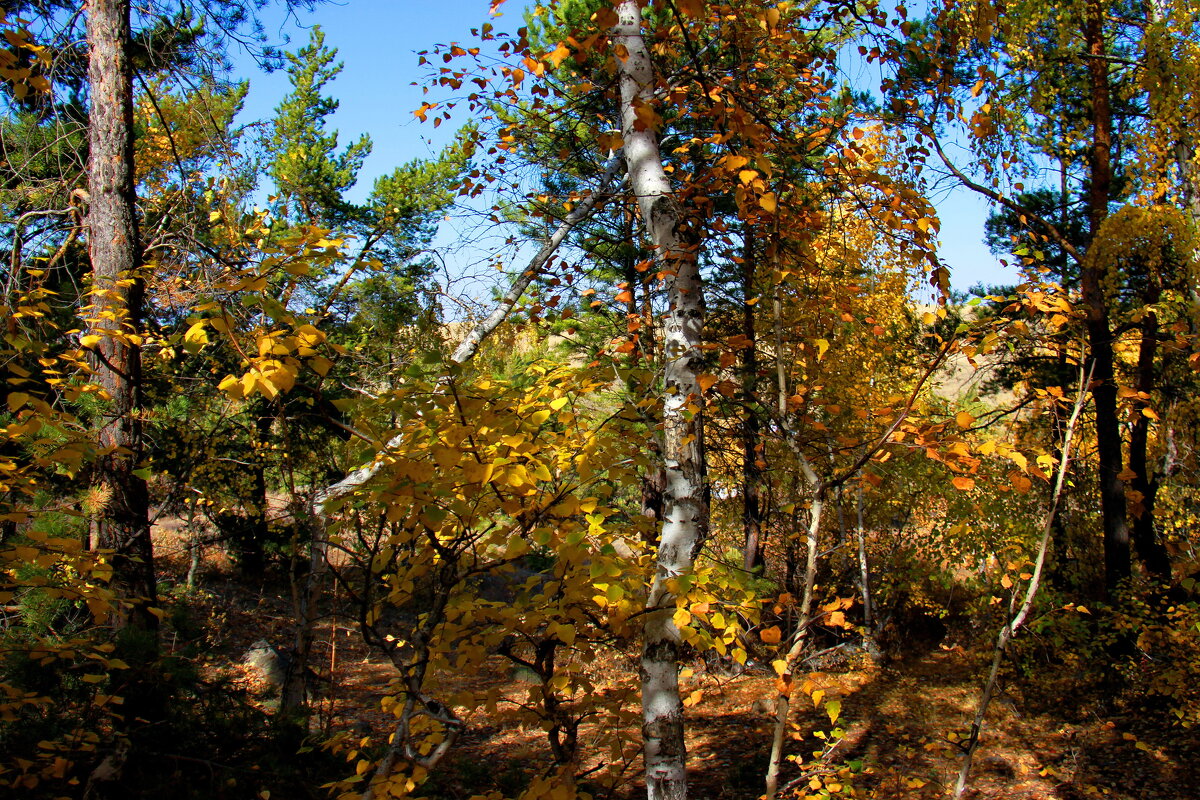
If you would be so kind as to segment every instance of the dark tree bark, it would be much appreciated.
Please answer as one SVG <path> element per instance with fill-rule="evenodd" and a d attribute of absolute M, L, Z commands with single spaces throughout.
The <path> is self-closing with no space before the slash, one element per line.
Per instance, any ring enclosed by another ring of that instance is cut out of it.
<path fill-rule="evenodd" d="M 754 309 L 750 302 L 755 295 L 755 265 L 753 234 L 747 225 L 745 237 L 741 276 L 742 286 L 742 334 L 748 343 L 742 354 L 742 379 L 745 416 L 742 427 L 743 471 L 743 567 L 747 572 L 761 571 L 764 563 L 762 469 L 759 465 L 762 457 L 761 446 L 761 422 L 756 404 L 758 369 L 758 359 Z"/>
<path fill-rule="evenodd" d="M 97 432 L 101 454 L 95 466 L 95 487 L 102 505 L 92 520 L 91 546 L 113 550 L 114 581 L 120 594 L 131 603 L 132 613 L 119 615 L 119 625 L 132 624 L 156 631 L 157 619 L 150 611 L 156 600 L 146 481 L 135 473 L 142 455 L 142 436 L 140 420 L 141 356 L 137 336 L 141 324 L 143 285 L 138 275 L 139 253 L 134 191 L 132 73 L 128 55 L 130 36 L 130 0 L 93 0 L 88 5 L 88 29 L 90 97 L 88 182 L 89 186 L 88 238 L 95 297 L 89 320 L 94 334 L 100 337 L 96 348 L 96 379 L 110 397 Z"/>
<path fill-rule="evenodd" d="M 269 409 L 264 408 L 255 423 L 252 445 L 254 449 L 252 473 L 253 496 L 247 505 L 248 519 L 236 542 L 240 572 L 248 578 L 261 578 L 265 571 L 266 563 L 265 545 L 270 535 L 268 510 L 269 506 L 265 451 L 268 446 L 273 419 L 269 414 Z"/>
<path fill-rule="evenodd" d="M 1123 470 L 1122 440 L 1118 412 L 1118 387 L 1115 379 L 1113 340 L 1104 285 L 1108 266 L 1093 256 L 1084 258 L 1081 267 L 1081 287 L 1087 319 L 1087 333 L 1094 366 L 1092 393 L 1094 402 L 1105 561 L 1105 587 L 1110 596 L 1119 582 L 1130 575 L 1130 547 L 1125 486 L 1120 476 Z M 1112 185 L 1112 122 L 1111 89 L 1104 31 L 1104 9 L 1099 0 L 1088 0 L 1084 33 L 1086 46 L 1092 139 L 1089 155 L 1090 178 L 1087 201 L 1091 241 L 1094 245 L 1107 215 Z"/>
<path fill-rule="evenodd" d="M 1171 574 L 1170 557 L 1164 545 L 1157 539 L 1154 521 L 1154 509 L 1158 483 L 1148 460 L 1149 418 L 1138 412 L 1131 425 L 1129 465 L 1134 474 L 1130 487 L 1141 496 L 1133 507 L 1133 539 L 1137 554 L 1151 576 L 1158 580 L 1169 581 Z M 1155 386 L 1154 364 L 1158 347 L 1159 321 L 1155 311 L 1147 311 L 1140 324 L 1140 346 L 1137 367 L 1137 390 L 1149 394 Z M 1152 306 L 1159 301 L 1159 292 L 1155 290 L 1145 296 L 1147 306 Z"/>

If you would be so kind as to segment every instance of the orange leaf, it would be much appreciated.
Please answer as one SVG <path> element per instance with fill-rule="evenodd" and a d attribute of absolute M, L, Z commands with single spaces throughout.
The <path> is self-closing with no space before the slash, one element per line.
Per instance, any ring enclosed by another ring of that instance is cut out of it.
<path fill-rule="evenodd" d="M 972 490 L 975 486 L 975 482 L 974 479 L 964 476 L 959 476 L 954 478 L 952 482 L 955 488 L 964 491 Z"/>
<path fill-rule="evenodd" d="M 700 388 L 701 392 L 707 392 L 711 387 L 717 383 L 717 377 L 710 374 L 704 374 L 697 376 L 697 382 Z"/>
<path fill-rule="evenodd" d="M 764 629 L 759 634 L 761 640 L 767 644 L 778 644 L 781 640 L 781 629 L 777 626 L 772 626 L 772 627 Z"/>
<path fill-rule="evenodd" d="M 619 20 L 618 16 L 612 8 L 608 7 L 602 7 L 592 15 L 592 20 L 596 22 L 597 26 L 601 28 L 610 28 L 616 25 Z"/>
<path fill-rule="evenodd" d="M 558 68 L 561 64 L 570 54 L 569 48 L 565 45 L 560 43 L 553 52 L 547 55 L 546 59 L 551 63 L 554 68 Z"/>

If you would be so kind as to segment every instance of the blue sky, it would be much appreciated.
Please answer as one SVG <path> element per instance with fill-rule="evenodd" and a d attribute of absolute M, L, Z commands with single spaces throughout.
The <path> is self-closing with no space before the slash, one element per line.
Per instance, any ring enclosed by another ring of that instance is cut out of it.
<path fill-rule="evenodd" d="M 330 89 L 341 105 L 331 122 L 345 144 L 369 132 L 375 147 L 365 165 L 355 195 L 363 196 L 375 178 L 410 160 L 434 154 L 451 136 L 456 125 L 444 125 L 435 131 L 430 124 L 420 124 L 411 113 L 427 98 L 416 85 L 425 75 L 418 66 L 417 51 L 429 49 L 436 43 L 471 41 L 470 29 L 490 21 L 497 29 L 513 31 L 522 24 L 523 0 L 508 0 L 501 8 L 501 17 L 489 17 L 488 0 L 348 0 L 319 4 L 312 13 L 298 12 L 291 18 L 272 5 L 265 9 L 263 19 L 269 39 L 277 44 L 287 37 L 292 41 L 285 49 L 294 50 L 307 43 L 310 25 L 321 24 L 328 46 L 337 48 L 345 69 Z M 987 202 L 968 191 L 954 188 L 936 198 L 941 222 L 942 258 L 951 266 L 953 287 L 963 290 L 978 282 L 991 283 L 1014 280 L 1014 271 L 1004 271 L 982 243 L 983 222 L 987 214 Z M 267 119 L 288 90 L 287 73 L 263 74 L 249 56 L 232 52 L 237 77 L 250 79 L 251 91 L 241 120 Z"/>

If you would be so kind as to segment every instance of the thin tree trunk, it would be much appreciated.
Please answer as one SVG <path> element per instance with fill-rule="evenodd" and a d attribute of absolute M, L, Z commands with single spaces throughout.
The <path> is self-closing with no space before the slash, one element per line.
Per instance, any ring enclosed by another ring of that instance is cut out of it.
<path fill-rule="evenodd" d="M 964 753 L 962 763 L 953 796 L 957 800 L 965 791 L 974 754 L 978 745 L 987 710 L 994 693 L 1000 667 L 1008 644 L 1024 623 L 1031 609 L 1039 587 L 1053 530 L 1053 524 L 1059 508 L 1070 459 L 1072 435 L 1085 402 L 1088 379 L 1081 374 L 1080 384 L 1072 414 L 1067 424 L 1060 453 L 1060 461 L 1054 488 L 1045 520 L 1033 571 L 1022 604 L 1014 617 L 1002 627 L 998 634 L 988 678 L 983 689 Z"/>
<path fill-rule="evenodd" d="M 743 568 L 748 572 L 762 572 L 764 562 L 762 474 L 761 428 L 757 404 L 758 359 L 753 300 L 755 292 L 756 263 L 752 228 L 747 224 L 744 234 L 744 246 L 741 276 L 742 282 L 742 334 L 748 342 L 743 351 L 742 375 L 744 416 L 742 430 L 743 484 Z"/>
<path fill-rule="evenodd" d="M 877 650 L 875 643 L 874 618 L 870 585 L 870 570 L 866 542 L 864 518 L 864 489 L 861 482 L 857 485 L 856 522 L 856 539 L 858 555 L 858 566 L 860 593 L 863 604 L 863 624 L 869 652 L 874 656 Z"/>
<path fill-rule="evenodd" d="M 87 38 L 90 53 L 88 71 L 90 92 L 88 177 L 90 200 L 87 218 L 89 251 L 94 285 L 94 301 L 88 322 L 99 340 L 96 346 L 96 378 L 110 399 L 103 409 L 98 435 L 101 454 L 95 466 L 95 487 L 101 507 L 93 516 L 90 540 L 93 547 L 113 550 L 114 583 L 120 595 L 131 604 L 132 614 L 118 613 L 118 625 L 132 624 L 156 633 L 157 617 L 149 611 L 157 601 L 146 482 L 137 472 L 143 445 L 139 415 L 141 382 L 140 331 L 144 287 L 138 275 L 139 257 L 134 191 L 132 73 L 127 51 L 130 38 L 130 0 L 93 0 L 88 5 Z"/>
<path fill-rule="evenodd" d="M 678 682 L 681 635 L 674 623 L 675 598 L 668 586 L 669 579 L 689 574 L 708 533 L 709 513 L 701 394 L 697 378 L 704 313 L 704 300 L 695 242 L 663 167 L 656 132 L 639 120 L 638 107 L 652 100 L 653 76 L 649 50 L 641 34 L 641 11 L 637 0 L 623 0 L 616 7 L 618 22 L 611 32 L 621 92 L 622 131 L 629 181 L 639 203 L 643 225 L 668 273 L 668 307 L 663 336 L 665 371 L 663 407 L 663 454 L 666 476 L 663 525 L 657 556 L 657 567 L 647 600 L 641 668 L 645 775 L 648 800 L 681 800 L 687 796 L 686 754 L 682 703 Z"/>
<path fill-rule="evenodd" d="M 791 637 L 790 646 L 784 660 L 785 665 L 779 677 L 779 691 L 776 698 L 775 719 L 767 771 L 765 777 L 765 800 L 776 800 L 792 692 L 794 688 L 793 675 L 807 641 L 807 632 L 812 620 L 812 600 L 816 577 L 818 550 L 818 539 L 827 484 L 819 479 L 794 436 L 788 435 L 788 441 L 810 491 L 809 519 L 805 539 L 806 555 L 802 597 L 797 625 Z M 788 420 L 786 371 L 783 363 L 782 292 L 781 286 L 777 284 L 773 304 L 773 319 L 776 371 L 777 409 L 780 420 Z"/>
<path fill-rule="evenodd" d="M 203 540 L 203 532 L 201 527 L 196 525 L 196 502 L 188 502 L 188 515 L 184 530 L 186 531 L 188 539 L 189 567 L 186 577 L 186 586 L 189 592 L 195 589 L 197 577 L 201 563 Z"/>
<path fill-rule="evenodd" d="M 802 599 L 797 627 L 792 637 L 790 646 L 784 660 L 786 665 L 779 677 L 780 690 L 776 699 L 775 717 L 771 748 L 765 782 L 765 800 L 775 800 L 778 792 L 778 781 L 783 758 L 783 748 L 790 711 L 790 702 L 794 686 L 794 673 L 800 662 L 800 657 L 807 643 L 807 631 L 812 622 L 812 601 L 816 575 L 818 548 L 818 537 L 824 501 L 824 484 L 819 482 L 813 488 L 809 513 L 809 522 L 806 534 L 806 561 Z"/>
<path fill-rule="evenodd" d="M 1157 482 L 1149 463 L 1148 448 L 1150 418 L 1137 412 L 1131 424 L 1129 465 L 1134 474 L 1130 487 L 1141 496 L 1133 508 L 1133 539 L 1137 554 L 1153 578 L 1166 582 L 1171 578 L 1171 565 L 1168 551 L 1156 536 L 1154 510 L 1157 488 Z M 1141 338 L 1137 366 L 1137 391 L 1148 394 L 1153 390 L 1155 382 L 1154 364 L 1158 345 L 1159 320 L 1154 310 L 1146 310 L 1140 325 Z M 1145 298 L 1147 306 L 1152 308 L 1159 298 L 1159 292 L 1153 291 Z"/>

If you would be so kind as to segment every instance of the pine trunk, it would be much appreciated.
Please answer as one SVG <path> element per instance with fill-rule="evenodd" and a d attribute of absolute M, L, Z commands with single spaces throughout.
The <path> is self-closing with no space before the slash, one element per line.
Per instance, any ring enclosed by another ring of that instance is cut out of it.
<path fill-rule="evenodd" d="M 131 603 L 131 615 L 119 614 L 119 625 L 133 624 L 155 631 L 158 619 L 148 611 L 156 600 L 146 481 L 136 474 L 143 446 L 139 416 L 141 369 L 139 333 L 144 289 L 137 273 L 139 257 L 134 194 L 132 76 L 127 50 L 130 37 L 130 0 L 93 0 L 88 5 L 89 78 L 91 102 L 89 124 L 88 209 L 89 249 L 95 294 L 89 320 L 93 333 L 100 337 L 96 350 L 96 379 L 110 398 L 103 410 L 98 433 L 101 454 L 95 466 L 94 483 L 99 507 L 92 520 L 91 546 L 113 550 L 114 581 L 122 597 Z"/>
<path fill-rule="evenodd" d="M 1081 286 L 1086 314 L 1089 345 L 1094 363 L 1092 394 L 1094 402 L 1105 560 L 1105 589 L 1111 595 L 1119 582 L 1130 575 L 1130 549 L 1125 486 L 1120 476 L 1123 470 L 1122 443 L 1114 366 L 1113 340 L 1104 288 L 1108 266 L 1094 258 L 1085 258 L 1081 270 Z M 1088 208 L 1091 238 L 1094 242 L 1107 215 L 1112 183 L 1112 122 L 1111 89 L 1104 31 L 1104 14 L 1100 0 L 1088 0 L 1085 27 L 1092 135 L 1089 157 L 1090 177 L 1088 192 Z"/>

